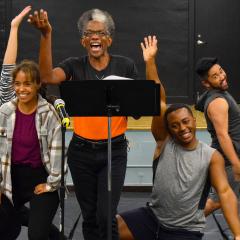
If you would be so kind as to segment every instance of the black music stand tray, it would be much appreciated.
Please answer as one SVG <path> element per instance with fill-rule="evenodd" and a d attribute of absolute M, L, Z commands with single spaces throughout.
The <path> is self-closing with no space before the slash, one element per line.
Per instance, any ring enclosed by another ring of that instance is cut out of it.
<path fill-rule="evenodd" d="M 112 240 L 112 214 L 111 203 L 112 199 L 111 165 L 112 154 L 111 149 L 111 116 L 135 116 L 133 117 L 147 116 L 160 115 L 160 84 L 156 84 L 154 81 L 148 80 L 88 80 L 84 81 L 71 81 L 65 82 L 60 85 L 60 93 L 61 97 L 65 102 L 65 106 L 66 110 L 70 116 L 108 116 L 108 240 Z"/>

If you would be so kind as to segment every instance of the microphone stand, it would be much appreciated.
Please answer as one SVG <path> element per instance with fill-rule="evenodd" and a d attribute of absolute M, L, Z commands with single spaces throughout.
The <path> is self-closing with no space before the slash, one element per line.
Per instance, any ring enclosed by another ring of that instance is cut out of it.
<path fill-rule="evenodd" d="M 61 164 L 61 177 L 60 194 L 60 239 L 63 240 L 65 239 L 64 232 L 64 209 L 65 189 L 64 173 L 65 159 L 65 136 L 66 128 L 62 123 L 61 127 L 62 137 L 62 147 Z"/>
<path fill-rule="evenodd" d="M 108 106 L 108 166 L 107 170 L 108 188 L 107 186 L 108 192 L 108 222 L 107 227 L 108 225 L 107 232 L 107 239 L 110 240 L 112 239 L 112 151 L 111 132 L 111 125 L 112 121 L 111 116 L 112 118 L 111 106 Z"/>
<path fill-rule="evenodd" d="M 112 122 L 112 116 L 114 111 L 118 112 L 120 108 L 120 106 L 118 105 L 112 105 L 111 103 L 107 105 L 108 124 L 108 158 L 107 177 L 107 181 L 108 199 L 108 204 L 107 223 L 107 240 L 112 240 L 112 138 L 111 134 Z"/>

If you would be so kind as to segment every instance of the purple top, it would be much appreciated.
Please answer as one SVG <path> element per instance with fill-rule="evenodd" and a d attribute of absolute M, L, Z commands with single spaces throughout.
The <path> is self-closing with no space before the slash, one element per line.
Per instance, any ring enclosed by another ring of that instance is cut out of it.
<path fill-rule="evenodd" d="M 12 147 L 12 163 L 14 164 L 29 165 L 34 168 L 41 167 L 42 165 L 41 155 L 40 150 L 40 146 L 37 134 L 35 123 L 35 119 L 36 111 L 31 114 L 28 115 L 21 112 L 17 108 L 16 113 L 16 118 L 14 130 L 13 134 Z"/>

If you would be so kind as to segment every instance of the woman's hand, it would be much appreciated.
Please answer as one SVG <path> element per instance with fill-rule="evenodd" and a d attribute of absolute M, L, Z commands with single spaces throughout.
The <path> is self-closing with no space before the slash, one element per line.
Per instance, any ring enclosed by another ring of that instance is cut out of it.
<path fill-rule="evenodd" d="M 155 59 L 155 57 L 157 53 L 158 50 L 157 45 L 157 40 L 156 36 L 149 36 L 144 38 L 144 42 L 141 42 L 141 49 L 142 47 L 144 61 L 147 62 L 152 59 Z"/>
<path fill-rule="evenodd" d="M 44 37 L 50 33 L 52 32 L 52 28 L 48 19 L 48 16 L 47 11 L 46 11 L 42 9 L 39 11 L 34 11 L 33 15 L 31 14 L 29 15 L 28 22 L 41 32 Z"/>
<path fill-rule="evenodd" d="M 42 183 L 40 185 L 39 183 L 36 187 L 35 186 L 34 193 L 38 195 L 43 193 L 51 191 L 50 190 L 50 186 L 46 183 Z"/>
<path fill-rule="evenodd" d="M 13 19 L 11 22 L 11 27 L 15 27 L 18 28 L 23 19 L 31 10 L 31 6 L 28 6 L 26 7 L 14 18 Z"/>

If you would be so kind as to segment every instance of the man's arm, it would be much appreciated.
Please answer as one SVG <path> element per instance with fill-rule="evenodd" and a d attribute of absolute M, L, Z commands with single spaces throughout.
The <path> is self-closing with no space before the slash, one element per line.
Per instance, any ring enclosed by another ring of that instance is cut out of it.
<path fill-rule="evenodd" d="M 224 160 L 221 154 L 217 151 L 215 151 L 213 155 L 211 160 L 209 172 L 210 172 L 211 185 L 214 187 L 218 194 L 220 201 L 222 210 L 228 224 L 233 233 L 236 238 L 236 240 L 240 240 L 240 223 L 238 213 L 238 204 L 237 199 L 235 195 L 228 182 L 225 170 L 225 167 Z"/>
<path fill-rule="evenodd" d="M 143 52 L 143 56 L 146 66 L 146 78 L 149 80 L 154 80 L 156 84 L 160 84 L 160 105 L 161 107 L 160 116 L 153 116 L 152 121 L 151 130 L 154 137 L 159 147 L 162 145 L 162 144 L 166 139 L 168 135 L 167 131 L 165 127 L 163 119 L 165 111 L 166 111 L 166 97 L 164 88 L 159 78 L 156 64 L 156 60 L 155 60 L 157 52 L 157 40 L 156 36 L 149 36 L 144 38 L 144 43 L 141 43 L 141 47 Z"/>
<path fill-rule="evenodd" d="M 58 67 L 53 69 L 52 62 L 52 28 L 49 22 L 47 12 L 42 9 L 39 12 L 35 11 L 33 15 L 29 15 L 28 23 L 29 22 L 30 23 L 41 32 L 40 48 L 39 57 L 39 66 L 40 70 L 41 80 L 44 83 L 54 84 L 58 84 L 67 79 L 64 70 Z"/>
<path fill-rule="evenodd" d="M 240 180 L 240 162 L 237 154 L 235 150 L 230 136 L 228 132 L 228 111 L 229 107 L 227 101 L 223 98 L 217 98 L 211 102 L 208 107 L 207 112 L 208 116 L 213 124 L 220 145 L 225 155 L 231 163 L 233 168 L 234 176 L 236 180 Z"/>

